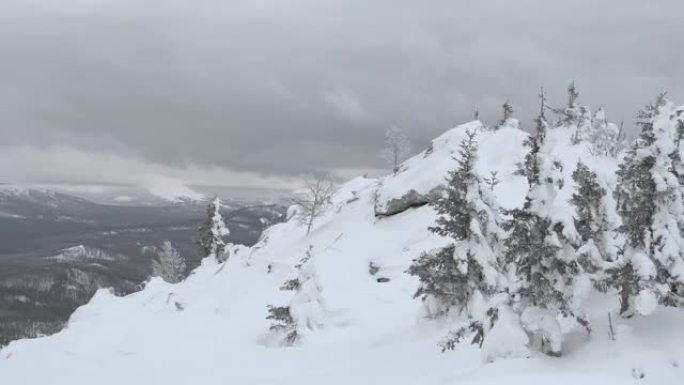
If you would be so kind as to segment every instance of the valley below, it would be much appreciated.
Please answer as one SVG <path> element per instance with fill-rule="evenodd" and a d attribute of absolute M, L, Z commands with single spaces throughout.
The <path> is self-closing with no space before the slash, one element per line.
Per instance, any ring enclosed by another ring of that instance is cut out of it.
<path fill-rule="evenodd" d="M 189 202 L 159 206 L 118 206 L 98 204 L 72 196 L 48 191 L 2 189 L 0 195 L 0 347 L 13 340 L 49 334 L 62 330 L 73 310 L 88 302 L 99 288 L 109 288 L 117 295 L 126 295 L 143 288 L 151 273 L 151 262 L 154 255 L 149 249 L 168 240 L 186 260 L 189 271 L 199 265 L 201 257 L 196 244 L 198 227 L 205 215 L 205 204 L 200 202 Z M 283 219 L 284 206 L 241 201 L 227 203 L 222 210 L 226 224 L 231 233 L 226 240 L 231 243 L 250 246 L 257 242 L 264 228 Z"/>

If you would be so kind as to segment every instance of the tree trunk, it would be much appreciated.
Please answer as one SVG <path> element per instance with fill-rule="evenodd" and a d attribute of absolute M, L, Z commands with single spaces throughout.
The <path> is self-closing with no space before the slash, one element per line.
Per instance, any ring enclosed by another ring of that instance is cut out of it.
<path fill-rule="evenodd" d="M 633 300 L 633 295 L 636 294 L 632 292 L 632 280 L 634 280 L 633 272 L 633 268 L 631 264 L 627 264 L 627 265 L 623 267 L 619 278 L 620 280 L 620 287 L 619 291 L 620 299 L 620 315 L 624 318 L 630 318 L 633 316 L 634 312 L 632 304 Z"/>
<path fill-rule="evenodd" d="M 630 291 L 623 282 L 623 285 L 620 290 L 620 315 L 624 318 L 631 318 L 633 314 L 630 303 L 631 299 Z"/>
<path fill-rule="evenodd" d="M 307 230 L 306 234 L 307 236 L 309 235 L 312 228 L 313 222 L 316 215 L 318 203 L 314 201 L 309 217 L 309 220 L 307 226 Z"/>

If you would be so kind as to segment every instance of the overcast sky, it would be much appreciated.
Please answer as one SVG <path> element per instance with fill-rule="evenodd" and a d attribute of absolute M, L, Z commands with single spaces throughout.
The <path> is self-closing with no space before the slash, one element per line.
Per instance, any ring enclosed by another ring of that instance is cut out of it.
<path fill-rule="evenodd" d="M 604 104 L 610 119 L 632 125 L 637 109 L 665 89 L 674 101 L 684 104 L 684 26 L 684 3 L 680 0 L 567 0 L 563 1 L 533 0 L 371 0 L 2 0 L 0 6 L 0 180 L 11 183 L 136 184 L 153 176 L 172 177 L 185 183 L 290 187 L 294 177 L 308 171 L 330 171 L 344 176 L 384 167 L 378 153 L 386 127 L 394 125 L 406 131 L 419 150 L 442 131 L 471 118 L 474 104 L 480 107 L 482 121 L 495 122 L 502 102 L 510 99 L 523 123 L 532 121 L 539 86 L 548 88 L 552 105 L 564 103 L 566 83 L 575 79 L 582 93 L 580 100 L 594 107 Z"/>

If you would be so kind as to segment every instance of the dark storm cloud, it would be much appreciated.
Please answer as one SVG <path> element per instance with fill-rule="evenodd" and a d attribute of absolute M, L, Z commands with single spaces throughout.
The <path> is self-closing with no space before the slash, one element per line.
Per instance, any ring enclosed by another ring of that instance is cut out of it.
<path fill-rule="evenodd" d="M 661 90 L 668 90 L 675 102 L 684 103 L 682 70 L 684 30 L 681 25 L 684 5 L 681 1 L 608 0 L 604 1 L 472 1 L 343 0 L 241 1 L 63 0 L 59 2 L 5 0 L 0 7 L 0 132 L 3 144 L 42 146 L 57 144 L 85 150 L 135 156 L 174 166 L 188 163 L 212 165 L 242 171 L 289 174 L 316 169 L 380 167 L 378 152 L 385 128 L 393 124 L 404 129 L 419 147 L 445 129 L 470 118 L 476 104 L 484 121 L 495 122 L 502 101 L 511 99 L 522 122 L 532 121 L 539 85 L 547 86 L 552 103 L 563 104 L 565 87 L 570 80 L 577 80 L 585 103 L 606 106 L 610 119 L 632 121 L 637 109 Z"/>

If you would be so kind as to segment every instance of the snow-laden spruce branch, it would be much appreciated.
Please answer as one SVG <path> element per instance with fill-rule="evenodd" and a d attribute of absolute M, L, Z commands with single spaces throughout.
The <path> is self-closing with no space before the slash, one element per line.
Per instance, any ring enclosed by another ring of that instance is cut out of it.
<path fill-rule="evenodd" d="M 322 296 L 322 290 L 315 267 L 315 257 L 313 253 L 313 246 L 310 246 L 295 268 L 298 274 L 295 278 L 285 281 L 279 290 L 294 292 L 288 305 L 284 306 L 267 305 L 268 313 L 267 319 L 272 321 L 269 330 L 280 346 L 291 346 L 300 341 L 309 332 L 323 327 L 327 309 Z"/>

